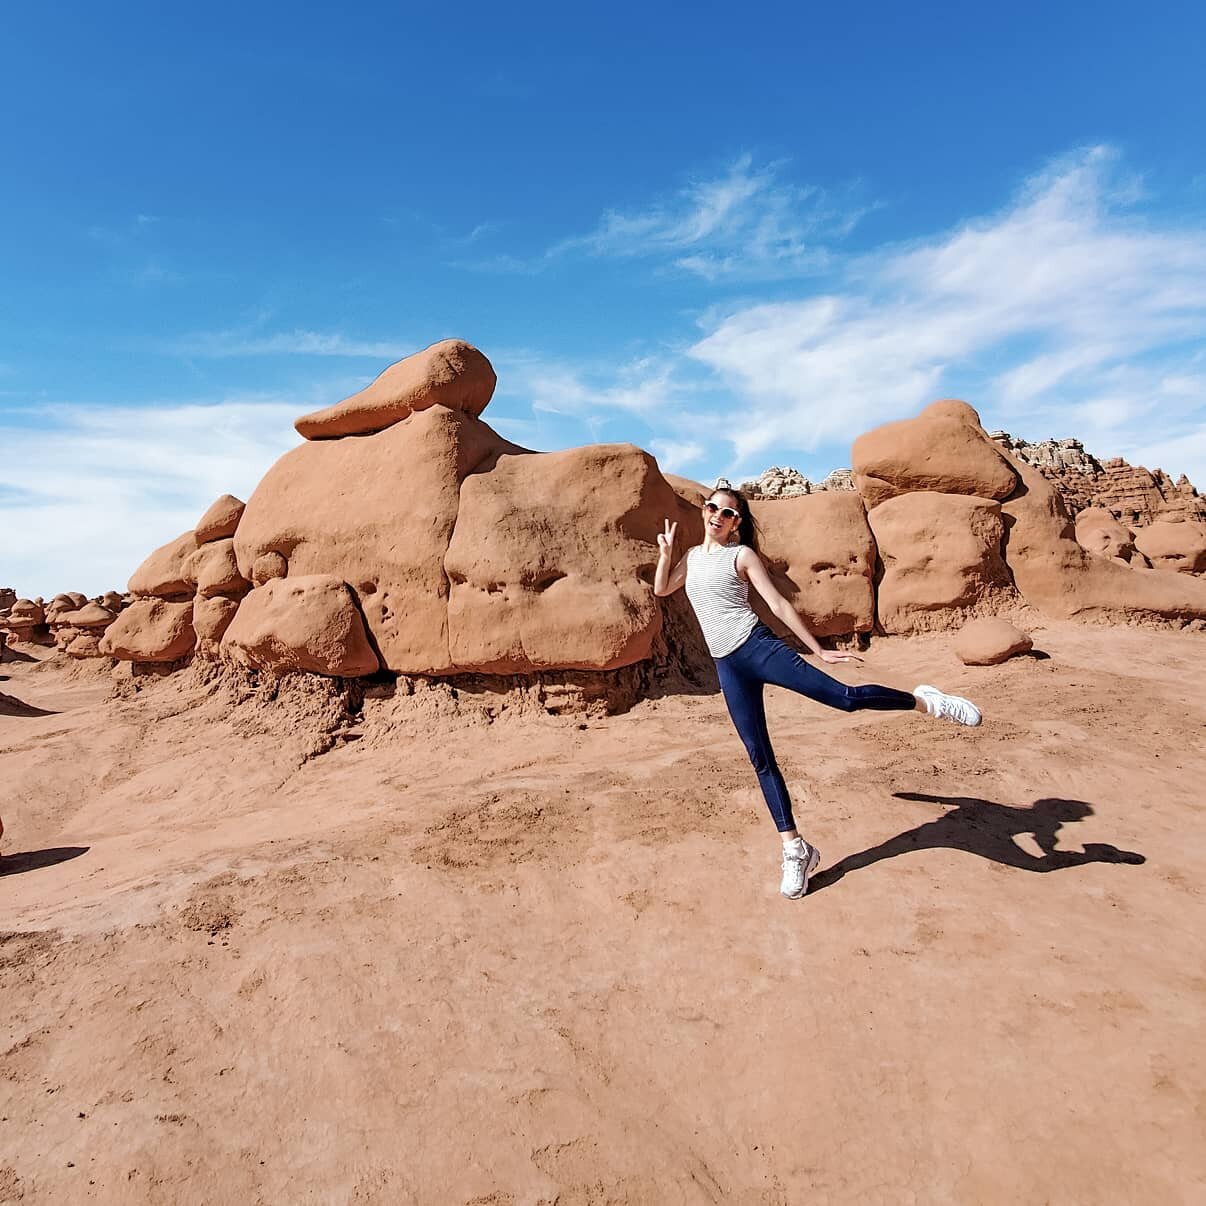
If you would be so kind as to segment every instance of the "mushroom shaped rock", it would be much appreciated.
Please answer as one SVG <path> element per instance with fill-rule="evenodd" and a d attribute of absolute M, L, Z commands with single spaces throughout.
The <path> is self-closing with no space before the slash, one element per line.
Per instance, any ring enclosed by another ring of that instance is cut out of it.
<path fill-rule="evenodd" d="M 1206 573 L 1206 523 L 1193 520 L 1172 521 L 1159 519 L 1134 533 L 1135 546 L 1151 563 L 1154 568 L 1174 571 L 1187 574 Z"/>
<path fill-rule="evenodd" d="M 7 626 L 11 628 L 32 628 L 40 626 L 46 623 L 46 614 L 44 606 L 36 601 L 22 598 L 16 601 L 11 607 L 7 621 Z"/>
<path fill-rule="evenodd" d="M 358 606 L 346 583 L 330 575 L 306 575 L 271 581 L 247 594 L 221 640 L 221 647 L 231 658 L 253 668 L 275 672 L 304 671 L 330 676 L 355 677 L 373 673 L 380 665 L 368 639 Z"/>
<path fill-rule="evenodd" d="M 68 597 L 74 602 L 77 608 L 82 608 L 89 601 L 87 596 L 79 592 L 66 592 Z"/>
<path fill-rule="evenodd" d="M 1133 533 L 1105 507 L 1089 507 L 1080 511 L 1075 518 L 1075 540 L 1087 551 L 1106 558 L 1128 563 L 1137 559 Z"/>
<path fill-rule="evenodd" d="M 125 600 L 123 595 L 115 591 L 107 591 L 96 601 L 102 606 L 108 609 L 116 615 L 125 605 Z"/>
<path fill-rule="evenodd" d="M 96 603 L 88 603 L 83 608 L 61 614 L 59 618 L 59 622 L 77 629 L 99 633 L 107 628 L 116 617 L 114 612 Z"/>
<path fill-rule="evenodd" d="M 206 597 L 199 595 L 194 599 L 193 624 L 198 642 L 198 648 L 210 653 L 217 646 L 239 608 L 239 601 L 222 596 Z"/>
<path fill-rule="evenodd" d="M 93 658 L 105 656 L 99 649 L 100 637 L 96 632 L 85 632 L 77 634 L 72 641 L 66 645 L 65 650 L 68 656 L 79 659 Z"/>
<path fill-rule="evenodd" d="M 648 658 L 661 623 L 661 610 L 649 587 L 657 558 L 656 536 L 666 517 L 676 515 L 679 502 L 650 455 L 629 444 L 588 446 L 559 452 L 501 457 L 491 470 L 466 477 L 461 490 L 460 509 L 444 563 L 449 580 L 448 633 L 450 659 L 458 668 L 498 674 L 525 673 L 543 668 L 612 669 Z"/>
<path fill-rule="evenodd" d="M 414 413 L 438 404 L 476 417 L 486 408 L 495 387 L 496 375 L 488 359 L 477 349 L 463 340 L 449 339 L 433 345 L 394 364 L 382 372 L 369 386 L 335 405 L 300 417 L 294 424 L 299 434 L 310 441 L 381 431 Z"/>
<path fill-rule="evenodd" d="M 260 482 L 250 499 L 233 541 L 241 574 L 256 581 L 264 555 L 275 554 L 287 565 L 288 578 L 326 573 L 354 587 L 369 630 L 386 668 L 407 674 L 448 674 L 459 669 L 449 655 L 447 619 L 448 581 L 443 563 L 458 515 L 461 482 L 470 474 L 485 472 L 502 456 L 523 453 L 473 416 L 439 406 L 416 412 L 383 431 L 355 439 L 305 442 L 279 459 Z"/>
<path fill-rule="evenodd" d="M 182 570 L 183 577 L 194 584 L 198 593 L 206 597 L 221 595 L 242 595 L 252 584 L 240 573 L 234 549 L 234 541 L 230 538 L 223 538 L 202 545 L 185 560 Z"/>
<path fill-rule="evenodd" d="M 945 399 L 927 406 L 917 418 L 886 424 L 856 438 L 852 449 L 854 484 L 870 509 L 894 496 L 914 491 L 931 491 L 1003 500 L 1014 490 L 1018 478 L 1010 462 L 981 428 L 977 412 L 965 402 Z"/>
<path fill-rule="evenodd" d="M 168 599 L 190 596 L 194 593 L 194 584 L 185 574 L 185 563 L 197 548 L 195 533 L 190 530 L 152 552 L 134 572 L 128 582 L 129 591 L 136 596 L 151 596 Z"/>
<path fill-rule="evenodd" d="M 234 535 L 246 504 L 234 496 L 226 494 L 218 498 L 208 509 L 198 523 L 194 533 L 198 545 L 231 537 Z"/>
<path fill-rule="evenodd" d="M 955 652 L 965 665 L 996 665 L 1013 656 L 1030 651 L 1033 647 L 1033 641 L 1029 636 L 1001 617 L 980 617 L 969 621 L 960 631 L 955 642 Z"/>
<path fill-rule="evenodd" d="M 161 663 L 177 661 L 191 652 L 196 641 L 192 621 L 193 602 L 172 602 L 156 597 L 138 598 L 116 618 L 100 639 L 100 654 L 126 661 Z"/>
<path fill-rule="evenodd" d="M 1006 525 L 1005 558 L 1015 585 L 1026 601 L 1055 619 L 1077 617 L 1129 620 L 1139 618 L 1206 619 L 1206 579 L 1160 570 L 1137 573 L 1127 566 L 1089 554 L 1074 538 L 1074 526 L 1061 496 L 1038 469 L 1020 460 L 1013 461 L 1020 480 L 1017 491 L 1001 505 Z"/>
<path fill-rule="evenodd" d="M 884 568 L 878 591 L 878 615 L 885 632 L 902 633 L 952 627 L 970 610 L 995 607 L 1018 602 L 1001 552 L 1004 529 L 1000 504 L 994 500 L 966 495 L 921 491 L 892 498 L 869 511 L 868 518 Z"/>
<path fill-rule="evenodd" d="M 750 503 L 759 531 L 759 548 L 777 588 L 805 618 L 809 628 L 816 636 L 836 636 L 868 631 L 873 627 L 875 605 L 873 583 L 876 549 L 861 498 L 855 492 L 831 493 L 825 492 Z M 787 631 L 769 612 L 762 617 L 781 636 Z M 762 610 L 752 592 L 751 597 L 761 614 Z"/>

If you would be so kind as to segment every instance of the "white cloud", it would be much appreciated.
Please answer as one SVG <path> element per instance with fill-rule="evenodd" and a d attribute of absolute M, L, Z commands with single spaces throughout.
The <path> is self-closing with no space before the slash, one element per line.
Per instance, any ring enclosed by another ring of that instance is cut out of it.
<path fill-rule="evenodd" d="M 1063 158 L 1032 179 L 1004 211 L 927 240 L 883 249 L 842 264 L 828 293 L 792 302 L 746 306 L 712 319 L 690 354 L 748 402 L 748 421 L 733 442 L 738 459 L 843 444 L 870 425 L 905 416 L 935 397 L 953 393 L 979 404 L 985 421 L 1033 439 L 1053 434 L 1117 437 L 1149 427 L 1155 411 L 1160 423 L 1195 431 L 1206 424 L 1202 395 L 1186 388 L 1182 368 L 1206 326 L 1206 230 L 1146 220 L 1131 208 L 1140 193 L 1133 179 L 1121 178 L 1114 152 L 1097 146 Z"/>
<path fill-rule="evenodd" d="M 707 449 L 703 444 L 690 440 L 678 440 L 655 438 L 649 441 L 650 447 L 659 463 L 659 467 L 665 472 L 681 474 L 686 467 L 699 462 L 707 455 Z"/>
<path fill-rule="evenodd" d="M 0 437 L 6 452 L 0 464 L 0 529 L 4 534 L 0 586 L 13 586 L 21 594 L 50 596 L 62 590 L 81 590 L 89 594 L 124 586 L 128 576 L 151 550 L 193 526 L 216 496 L 229 492 L 245 499 L 277 457 L 299 441 L 290 424 L 303 407 L 275 399 L 247 398 L 212 405 L 174 404 L 155 407 L 105 407 L 57 406 L 41 413 L 38 428 L 18 424 L 0 413 Z"/>
<path fill-rule="evenodd" d="M 596 256 L 656 257 L 681 270 L 711 280 L 730 277 L 763 278 L 812 272 L 824 266 L 830 258 L 824 242 L 847 234 L 865 210 L 852 207 L 836 208 L 832 199 L 817 186 L 799 187 L 782 179 L 782 164 L 755 165 L 751 155 L 740 156 L 719 178 L 692 181 L 669 198 L 637 212 L 608 211 L 591 233 L 563 241 L 549 250 L 550 257 L 581 250 Z"/>

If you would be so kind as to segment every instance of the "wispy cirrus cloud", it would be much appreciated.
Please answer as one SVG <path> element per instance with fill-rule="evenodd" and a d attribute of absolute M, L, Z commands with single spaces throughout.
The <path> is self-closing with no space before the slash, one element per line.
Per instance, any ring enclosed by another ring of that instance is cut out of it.
<path fill-rule="evenodd" d="M 506 253 L 487 255 L 475 261 L 460 261 L 456 266 L 501 273 L 535 273 L 582 256 L 649 261 L 661 271 L 675 271 L 708 281 L 774 279 L 814 273 L 830 263 L 830 244 L 848 234 L 869 207 L 853 202 L 853 188 L 834 195 L 814 185 L 801 186 L 786 179 L 786 164 L 778 162 L 759 164 L 748 153 L 735 160 L 720 175 L 691 179 L 672 193 L 641 209 L 605 211 L 592 231 L 559 240 L 537 256 L 525 258 Z"/>
<path fill-rule="evenodd" d="M 1206 229 L 1147 216 L 1136 204 L 1143 194 L 1110 147 L 1090 147 L 1061 158 L 1033 177 L 1002 211 L 910 245 L 886 247 L 838 266 L 826 291 L 793 301 L 744 306 L 712 317 L 688 354 L 748 401 L 748 421 L 732 442 L 742 461 L 772 449 L 810 449 L 842 443 L 873 424 L 904 416 L 934 397 L 955 392 L 981 405 L 987 422 L 1008 424 L 1029 438 L 1072 433 L 1114 452 L 1136 447 L 1154 419 L 1171 431 L 1197 433 L 1206 422 L 1196 374 L 1185 366 L 1201 359 L 1206 322 Z"/>

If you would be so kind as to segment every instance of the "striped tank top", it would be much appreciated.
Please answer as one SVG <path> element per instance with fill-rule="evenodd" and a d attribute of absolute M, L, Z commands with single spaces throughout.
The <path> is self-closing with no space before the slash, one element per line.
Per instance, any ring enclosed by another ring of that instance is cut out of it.
<path fill-rule="evenodd" d="M 758 619 L 749 604 L 749 585 L 738 573 L 735 562 L 742 545 L 736 543 L 710 553 L 700 545 L 690 549 L 687 556 L 686 592 L 700 625 L 709 651 L 715 659 L 727 656 L 743 644 L 757 625 Z"/>

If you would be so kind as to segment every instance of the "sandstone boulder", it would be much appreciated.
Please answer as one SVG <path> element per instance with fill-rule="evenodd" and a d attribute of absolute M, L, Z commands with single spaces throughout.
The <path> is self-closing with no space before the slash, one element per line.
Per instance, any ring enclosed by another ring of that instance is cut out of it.
<path fill-rule="evenodd" d="M 1078 617 L 1126 620 L 1148 618 L 1206 619 L 1206 581 L 1187 575 L 1158 570 L 1138 574 L 1127 567 L 1087 553 L 1074 539 L 1074 527 L 1059 493 L 1036 468 L 1019 460 L 1014 463 L 1020 479 L 1017 491 L 1001 505 L 1006 524 L 1005 559 L 1017 587 L 1026 600 L 1049 616 L 1060 618 Z"/>
<path fill-rule="evenodd" d="M 208 653 L 213 653 L 239 608 L 239 601 L 222 596 L 206 597 L 199 595 L 194 599 L 193 624 L 198 643 L 198 649 Z"/>
<path fill-rule="evenodd" d="M 246 503 L 234 496 L 226 494 L 218 498 L 208 509 L 198 523 L 194 533 L 197 544 L 200 545 L 234 536 Z"/>
<path fill-rule="evenodd" d="M 6 624 L 11 629 L 26 628 L 30 629 L 44 625 L 46 621 L 46 614 L 44 606 L 38 601 L 26 599 L 18 599 L 10 608 Z"/>
<path fill-rule="evenodd" d="M 62 613 L 59 618 L 60 623 L 71 626 L 76 629 L 98 633 L 106 629 L 116 617 L 112 611 L 96 603 L 88 603 L 81 609 Z"/>
<path fill-rule="evenodd" d="M 107 591 L 95 601 L 116 615 L 125 605 L 125 600 L 123 595 L 115 591 Z"/>
<path fill-rule="evenodd" d="M 1171 521 L 1158 520 L 1135 533 L 1135 546 L 1151 563 L 1154 568 L 1174 571 L 1187 574 L 1198 574 L 1206 572 L 1206 523 L 1190 520 Z"/>
<path fill-rule="evenodd" d="M 631 445 L 595 445 L 554 453 L 502 456 L 490 471 L 472 474 L 463 481 L 458 516 L 444 563 L 451 587 L 448 603 L 449 659 L 457 667 L 499 674 L 524 673 L 543 668 L 611 669 L 648 658 L 661 623 L 661 611 L 650 588 L 657 556 L 656 535 L 666 517 L 677 514 L 679 502 L 650 455 Z"/>
<path fill-rule="evenodd" d="M 304 575 L 270 581 L 247 594 L 221 640 L 221 649 L 235 660 L 254 668 L 274 672 L 305 671 L 329 676 L 354 677 L 374 673 L 380 664 L 369 642 L 358 606 L 346 583 L 330 575 Z"/>
<path fill-rule="evenodd" d="M 254 577 L 253 566 L 268 553 L 287 563 L 288 581 L 299 575 L 327 574 L 351 585 L 359 598 L 368 627 L 385 667 L 401 673 L 446 674 L 462 669 L 450 655 L 447 620 L 448 582 L 443 562 L 457 521 L 461 482 L 472 473 L 484 473 L 506 456 L 525 452 L 501 438 L 479 419 L 440 405 L 419 411 L 378 433 L 353 439 L 309 441 L 285 454 L 267 473 L 251 496 L 233 542 L 241 575 Z M 526 500 L 516 499 L 513 505 L 532 510 Z M 507 521 L 505 514 L 491 517 L 493 524 Z"/>
<path fill-rule="evenodd" d="M 268 552 L 256 557 L 251 566 L 251 581 L 254 586 L 259 586 L 270 580 L 287 576 L 288 564 L 284 556 L 277 552 Z"/>
<path fill-rule="evenodd" d="M 929 405 L 917 418 L 884 425 L 856 438 L 852 449 L 854 482 L 870 509 L 894 496 L 914 491 L 929 491 L 975 496 L 997 500 L 1005 499 L 1014 489 L 1018 478 L 1006 455 L 983 433 L 976 411 L 964 402 L 946 399 Z"/>
<path fill-rule="evenodd" d="M 1102 507 L 1090 507 L 1078 512 L 1075 521 L 1075 538 L 1082 548 L 1091 553 L 1126 564 L 1134 561 L 1139 565 L 1146 559 L 1136 553 L 1133 534 L 1130 529 L 1118 521 L 1110 511 Z"/>
<path fill-rule="evenodd" d="M 240 595 L 250 589 L 251 583 L 240 573 L 234 549 L 234 541 L 230 538 L 222 538 L 202 545 L 185 560 L 182 570 L 182 577 L 195 585 L 198 594 L 207 597 L 222 595 Z"/>
<path fill-rule="evenodd" d="M 188 531 L 151 553 L 130 577 L 128 585 L 130 592 L 137 596 L 152 596 L 167 599 L 176 599 L 194 594 L 194 584 L 185 574 L 185 563 L 197 548 L 194 531 Z"/>
<path fill-rule="evenodd" d="M 66 645 L 65 650 L 68 656 L 79 659 L 93 658 L 105 656 L 100 650 L 100 637 L 94 632 L 78 633 L 71 642 Z"/>
<path fill-rule="evenodd" d="M 756 500 L 750 504 L 759 532 L 759 550 L 778 589 L 803 616 L 809 628 L 817 636 L 843 635 L 870 631 L 874 624 L 873 578 L 876 550 L 861 497 L 855 492 L 822 492 L 767 501 Z M 754 602 L 765 622 L 780 635 L 787 634 L 782 624 Z"/>
<path fill-rule="evenodd" d="M 1004 530 L 1000 504 L 994 500 L 964 495 L 923 491 L 895 497 L 870 510 L 868 517 L 883 565 L 877 605 L 880 622 L 886 633 L 901 633 L 948 627 L 960 622 L 969 610 L 982 610 L 1017 602 L 1001 552 Z"/>
<path fill-rule="evenodd" d="M 104 633 L 99 645 L 100 654 L 126 661 L 161 663 L 177 661 L 191 652 L 196 641 L 192 622 L 193 602 L 172 602 L 156 597 L 138 598 L 117 617 Z"/>
<path fill-rule="evenodd" d="M 998 664 L 1017 654 L 1028 652 L 1033 648 L 1033 641 L 1029 636 L 1001 617 L 979 617 L 965 624 L 956 639 L 955 648 L 958 657 L 965 665 L 993 665 Z"/>
<path fill-rule="evenodd" d="M 438 404 L 476 417 L 484 410 L 493 393 L 497 379 L 490 362 L 480 351 L 464 341 L 452 339 L 439 342 L 387 368 L 366 388 L 335 405 L 303 416 L 295 421 L 295 429 L 307 440 L 319 440 L 380 431 L 412 414 Z"/>

